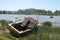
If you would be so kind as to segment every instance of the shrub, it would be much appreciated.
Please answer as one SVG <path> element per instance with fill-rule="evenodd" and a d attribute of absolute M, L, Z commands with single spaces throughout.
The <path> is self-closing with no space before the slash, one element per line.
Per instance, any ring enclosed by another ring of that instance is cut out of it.
<path fill-rule="evenodd" d="M 47 21 L 42 24 L 45 26 L 52 26 L 52 23 L 48 21 Z"/>

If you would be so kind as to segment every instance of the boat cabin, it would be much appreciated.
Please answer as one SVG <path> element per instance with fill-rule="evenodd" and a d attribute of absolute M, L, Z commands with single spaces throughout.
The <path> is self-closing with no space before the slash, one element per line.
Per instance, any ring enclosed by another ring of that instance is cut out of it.
<path fill-rule="evenodd" d="M 38 23 L 38 21 L 30 17 L 27 18 L 26 17 L 24 21 L 23 19 L 23 24 L 22 22 L 23 27 L 27 26 L 27 28 L 31 28 L 35 27 Z"/>

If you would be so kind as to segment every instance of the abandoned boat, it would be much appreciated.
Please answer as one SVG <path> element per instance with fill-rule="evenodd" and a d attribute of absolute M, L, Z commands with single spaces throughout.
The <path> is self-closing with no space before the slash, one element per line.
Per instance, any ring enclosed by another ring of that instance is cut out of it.
<path fill-rule="evenodd" d="M 13 32 L 13 35 L 19 35 L 32 30 L 36 28 L 38 25 L 38 21 L 33 18 L 27 17 L 29 18 L 25 18 L 24 20 L 17 23 L 11 23 L 8 25 L 8 29 L 9 29 L 12 34 Z"/>

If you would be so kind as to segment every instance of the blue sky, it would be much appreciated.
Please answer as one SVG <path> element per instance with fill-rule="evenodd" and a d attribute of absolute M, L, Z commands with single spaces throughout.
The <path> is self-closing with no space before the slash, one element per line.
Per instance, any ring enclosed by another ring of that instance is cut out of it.
<path fill-rule="evenodd" d="M 42 9 L 55 11 L 56 10 L 60 10 L 60 0 L 0 0 L 0 10 L 5 10 L 16 11 L 20 9 L 25 9 L 29 8 Z"/>

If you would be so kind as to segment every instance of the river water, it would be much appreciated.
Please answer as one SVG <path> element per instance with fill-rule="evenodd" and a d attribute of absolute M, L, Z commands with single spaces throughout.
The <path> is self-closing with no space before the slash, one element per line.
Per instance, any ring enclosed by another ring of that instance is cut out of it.
<path fill-rule="evenodd" d="M 38 19 L 39 22 L 42 23 L 46 21 L 49 21 L 53 23 L 53 27 L 60 27 L 60 16 L 53 16 L 53 18 L 50 18 L 50 16 L 42 15 L 19 15 L 21 14 L 17 15 L 7 14 L 0 14 L 0 20 L 7 20 L 8 21 L 9 20 L 15 22 L 17 19 L 19 21 L 24 19 L 26 17 L 31 17 L 37 19 Z"/>

